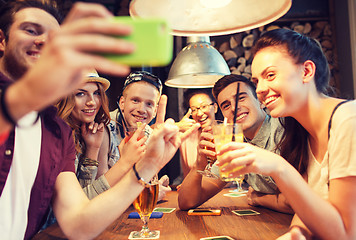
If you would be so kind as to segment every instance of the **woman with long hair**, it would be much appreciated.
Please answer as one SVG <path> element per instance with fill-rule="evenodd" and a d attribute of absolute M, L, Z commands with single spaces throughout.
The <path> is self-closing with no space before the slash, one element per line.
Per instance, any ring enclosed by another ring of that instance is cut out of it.
<path fill-rule="evenodd" d="M 283 117 L 285 132 L 280 144 L 281 150 L 281 156 L 272 153 L 245 143 L 228 143 L 220 150 L 221 158 L 218 164 L 222 171 L 231 171 L 231 176 L 252 172 L 259 173 L 272 176 L 280 190 L 288 201 L 295 213 L 289 232 L 284 235 L 279 239 L 310 239 L 315 237 L 319 239 L 356 239 L 356 165 L 356 101 L 347 101 L 329 96 L 329 83 L 330 73 L 327 60 L 319 43 L 315 40 L 290 30 L 284 29 L 278 29 L 267 32 L 256 42 L 254 50 L 255 55 L 252 64 L 252 79 L 257 87 L 256 91 L 259 99 L 269 110 L 272 117 Z M 242 166 L 239 170 L 234 170 Z"/>
<path fill-rule="evenodd" d="M 86 81 L 81 88 L 77 89 L 73 94 L 62 100 L 57 105 L 58 111 L 58 115 L 73 129 L 73 133 L 77 154 L 78 165 L 77 170 L 77 175 L 82 187 L 86 186 L 99 175 L 103 175 L 103 172 L 99 170 L 105 168 L 104 164 L 98 164 L 106 161 L 107 155 L 103 154 L 99 155 L 99 150 L 105 133 L 108 134 L 104 127 L 109 123 L 110 119 L 108 104 L 108 99 L 105 92 L 110 86 L 110 82 L 104 78 L 99 77 L 96 72 L 91 72 L 86 77 Z M 87 179 L 91 169 L 93 172 L 91 178 Z"/>
<path fill-rule="evenodd" d="M 139 140 L 136 138 L 141 134 L 142 128 L 139 128 L 132 138 L 132 141 L 128 141 L 125 146 L 130 151 L 130 157 L 125 154 L 121 156 L 120 165 L 116 164 L 109 169 L 108 160 L 109 156 L 110 134 L 106 127 L 110 121 L 110 117 L 108 103 L 108 99 L 105 92 L 110 87 L 110 82 L 106 79 L 99 76 L 96 71 L 91 71 L 85 78 L 85 83 L 71 95 L 60 101 L 56 104 L 59 116 L 66 121 L 69 126 L 73 129 L 73 133 L 77 154 L 76 164 L 77 176 L 80 183 L 88 197 L 92 198 L 110 188 L 121 179 L 132 166 L 136 162 L 142 157 L 146 147 L 144 143 L 146 137 Z"/>

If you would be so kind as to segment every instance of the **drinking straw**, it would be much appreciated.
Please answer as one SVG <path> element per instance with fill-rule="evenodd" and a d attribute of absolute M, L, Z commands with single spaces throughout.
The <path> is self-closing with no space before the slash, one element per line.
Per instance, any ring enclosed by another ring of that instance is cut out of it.
<path fill-rule="evenodd" d="M 233 128 L 232 137 L 232 141 L 235 141 L 235 127 L 237 114 L 238 110 L 238 106 L 239 94 L 240 83 L 238 82 L 236 95 L 235 98 L 235 107 L 233 121 Z"/>
<path fill-rule="evenodd" d="M 227 119 L 228 118 L 224 117 L 224 121 L 223 124 L 226 125 L 227 125 Z"/>

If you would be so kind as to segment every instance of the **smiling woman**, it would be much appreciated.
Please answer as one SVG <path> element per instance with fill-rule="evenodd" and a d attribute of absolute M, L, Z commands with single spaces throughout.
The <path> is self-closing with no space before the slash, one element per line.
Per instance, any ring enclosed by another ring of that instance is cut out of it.
<path fill-rule="evenodd" d="M 194 165 L 197 158 L 197 148 L 199 141 L 199 137 L 202 130 L 203 129 L 211 126 L 215 119 L 215 116 L 218 110 L 218 107 L 213 96 L 212 97 L 211 89 L 205 90 L 207 89 L 187 90 L 185 96 L 186 103 L 185 104 L 188 109 L 187 113 L 178 124 L 181 132 L 187 129 L 195 123 L 199 123 L 201 125 L 200 130 L 193 134 L 183 142 L 180 148 L 181 158 L 181 165 L 184 177 L 188 174 L 190 170 Z"/>
<path fill-rule="evenodd" d="M 77 156 L 76 162 L 78 179 L 82 187 L 85 187 L 91 184 L 96 178 L 98 173 L 102 172 L 101 168 L 104 168 L 105 164 L 99 164 L 99 162 L 107 162 L 107 154 L 99 154 L 99 150 L 103 141 L 104 135 L 108 135 L 105 127 L 110 121 L 108 105 L 108 100 L 105 91 L 109 88 L 110 83 L 107 79 L 99 77 L 95 70 L 86 75 L 85 83 L 71 95 L 57 103 L 58 113 L 59 117 L 66 121 L 69 126 L 73 129 L 73 134 L 76 146 Z"/>

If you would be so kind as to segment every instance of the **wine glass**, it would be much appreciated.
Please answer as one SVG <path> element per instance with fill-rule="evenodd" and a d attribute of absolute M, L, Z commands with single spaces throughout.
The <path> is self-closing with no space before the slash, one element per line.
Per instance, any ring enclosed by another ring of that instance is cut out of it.
<path fill-rule="evenodd" d="M 234 180 L 236 183 L 236 189 L 232 190 L 230 190 L 230 192 L 241 193 L 241 194 L 246 193 L 249 191 L 242 188 L 242 184 L 244 179 L 244 175 L 240 175 L 236 177 L 235 176 Z"/>
<path fill-rule="evenodd" d="M 133 238 L 153 238 L 158 236 L 160 231 L 150 230 L 148 226 L 149 219 L 157 203 L 159 188 L 158 176 L 156 174 L 150 182 L 150 186 L 145 188 L 135 200 L 133 204 L 135 208 L 139 214 L 141 219 L 142 220 L 144 225 L 142 227 L 141 231 L 134 231 L 132 234 Z"/>
<path fill-rule="evenodd" d="M 198 173 L 206 177 L 215 178 L 219 178 L 218 176 L 211 171 L 213 163 L 217 160 L 216 156 L 212 157 L 211 156 L 207 156 L 207 161 L 208 163 L 203 171 L 201 170 L 197 170 Z M 215 152 L 215 148 L 205 147 L 204 148 Z M 214 142 L 212 139 L 211 142 Z"/>
<path fill-rule="evenodd" d="M 218 120 L 216 120 L 212 126 L 216 150 L 220 150 L 222 146 L 228 143 L 233 141 L 238 142 L 243 142 L 244 136 L 243 138 L 243 133 L 241 125 L 237 123 L 228 123 Z M 243 192 L 242 187 L 241 189 L 241 184 L 244 178 L 244 175 L 239 175 L 238 177 L 230 178 L 229 175 L 230 173 L 238 170 L 242 168 L 242 166 L 240 166 L 228 172 L 221 172 L 220 170 L 220 179 L 227 182 L 232 181 L 236 181 L 237 185 L 238 192 Z M 219 168 L 221 168 L 225 166 L 224 164 L 223 166 Z"/>

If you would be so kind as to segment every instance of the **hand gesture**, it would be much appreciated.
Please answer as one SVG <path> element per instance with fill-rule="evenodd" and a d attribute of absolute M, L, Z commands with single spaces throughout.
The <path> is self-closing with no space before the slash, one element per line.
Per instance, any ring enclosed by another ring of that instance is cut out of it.
<path fill-rule="evenodd" d="M 104 124 L 102 123 L 99 124 L 99 123 L 92 121 L 94 122 L 92 122 L 88 124 L 82 123 L 81 128 L 81 134 L 84 141 L 86 145 L 87 151 L 91 148 L 95 149 L 99 149 L 102 143 L 104 134 Z"/>
<path fill-rule="evenodd" d="M 155 124 L 154 124 L 150 127 L 154 129 L 157 126 L 165 122 L 166 109 L 168 98 L 167 96 L 163 94 L 160 98 L 157 109 L 156 120 Z"/>
<path fill-rule="evenodd" d="M 39 110 L 52 103 L 64 96 L 73 92 L 82 83 L 84 72 L 94 68 L 99 72 L 111 75 L 126 76 L 129 72 L 129 67 L 110 61 L 98 53 L 128 54 L 134 51 L 134 45 L 122 39 L 112 37 L 113 35 L 122 36 L 130 34 L 132 30 L 132 27 L 116 23 L 110 20 L 113 16 L 105 7 L 99 4 L 76 3 L 68 14 L 60 29 L 53 30 L 49 33 L 44 46 L 41 52 L 41 56 L 34 66 L 26 73 L 22 79 L 13 84 L 16 87 L 11 89 L 13 96 L 19 95 L 24 96 L 31 96 L 28 100 L 28 109 L 22 109 L 16 112 L 15 119 L 18 119 L 30 111 L 35 110 Z"/>
<path fill-rule="evenodd" d="M 184 132 L 193 126 L 196 122 L 195 120 L 189 118 L 191 115 L 191 110 L 189 107 L 189 109 L 185 116 L 178 122 L 176 124 L 178 127 L 180 132 Z"/>
<path fill-rule="evenodd" d="M 174 124 L 174 120 L 168 119 L 165 123 L 161 124 L 157 124 L 152 133 L 149 139 L 147 146 L 146 152 L 144 158 L 145 161 L 151 161 L 153 165 L 160 169 L 171 159 L 177 150 L 181 143 L 181 140 L 179 136 L 179 131 L 178 127 Z"/>
<path fill-rule="evenodd" d="M 122 141 L 121 142 L 119 146 L 120 158 L 125 159 L 125 161 L 119 161 L 126 164 L 127 164 L 131 167 L 143 157 L 146 150 L 146 146 L 145 143 L 147 139 L 147 138 L 144 134 L 144 130 L 147 124 L 143 124 L 130 136 L 126 136 L 124 140 Z"/>

